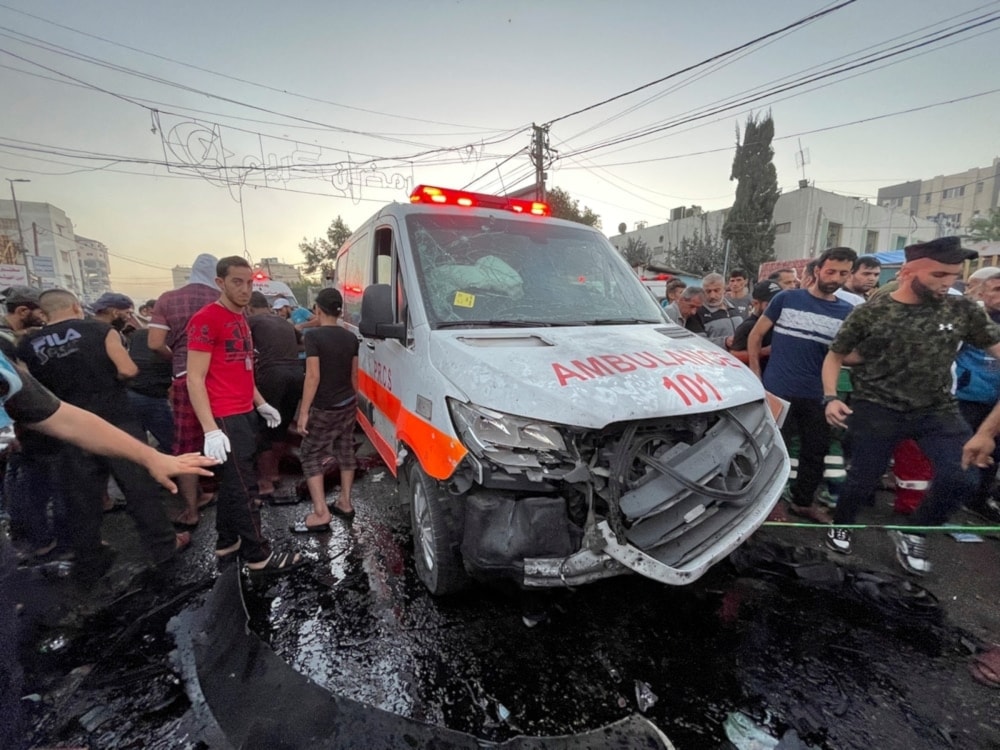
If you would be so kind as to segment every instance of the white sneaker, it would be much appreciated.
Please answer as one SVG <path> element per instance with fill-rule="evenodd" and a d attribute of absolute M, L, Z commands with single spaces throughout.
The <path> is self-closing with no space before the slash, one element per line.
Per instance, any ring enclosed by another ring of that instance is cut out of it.
<path fill-rule="evenodd" d="M 852 550 L 852 533 L 850 530 L 841 528 L 831 528 L 827 533 L 825 542 L 828 549 L 839 554 L 850 555 Z"/>
<path fill-rule="evenodd" d="M 897 530 L 890 530 L 889 534 L 895 545 L 897 559 L 906 572 L 921 576 L 926 575 L 930 572 L 931 566 L 928 556 L 926 536 L 905 533 Z"/>

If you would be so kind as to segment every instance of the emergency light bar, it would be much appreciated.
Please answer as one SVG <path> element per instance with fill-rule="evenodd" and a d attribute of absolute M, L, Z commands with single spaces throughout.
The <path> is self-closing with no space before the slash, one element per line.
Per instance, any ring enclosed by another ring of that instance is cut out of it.
<path fill-rule="evenodd" d="M 539 216 L 551 216 L 551 208 L 543 202 L 525 200 L 485 194 L 420 185 L 416 187 L 410 196 L 411 203 L 430 203 L 444 205 L 455 205 L 465 207 L 473 207 L 492 208 L 512 211 L 516 213 L 526 213 Z"/>

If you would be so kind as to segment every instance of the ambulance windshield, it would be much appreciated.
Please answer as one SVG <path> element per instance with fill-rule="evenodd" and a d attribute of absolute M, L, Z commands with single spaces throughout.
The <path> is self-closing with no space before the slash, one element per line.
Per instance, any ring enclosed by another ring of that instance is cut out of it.
<path fill-rule="evenodd" d="M 623 259 L 604 237 L 591 229 L 565 226 L 535 219 L 510 218 L 499 212 L 495 215 L 458 214 L 416 213 L 406 218 L 410 243 L 415 252 L 418 279 L 431 327 L 460 327 L 464 325 L 568 325 L 664 322 L 662 310 Z"/>

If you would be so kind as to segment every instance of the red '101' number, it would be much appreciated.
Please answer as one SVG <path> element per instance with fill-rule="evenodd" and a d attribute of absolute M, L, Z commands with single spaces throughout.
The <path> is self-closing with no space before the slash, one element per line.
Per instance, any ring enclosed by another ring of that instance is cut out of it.
<path fill-rule="evenodd" d="M 677 378 L 663 377 L 663 383 L 664 387 L 677 393 L 683 401 L 686 406 L 690 406 L 695 402 L 703 404 L 712 399 L 722 402 L 722 394 L 701 374 L 694 377 L 682 374 L 675 377 Z"/>

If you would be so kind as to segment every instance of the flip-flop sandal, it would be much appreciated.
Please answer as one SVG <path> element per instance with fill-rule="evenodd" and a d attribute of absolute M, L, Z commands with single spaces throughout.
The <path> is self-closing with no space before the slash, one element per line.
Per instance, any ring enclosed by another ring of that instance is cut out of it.
<path fill-rule="evenodd" d="M 246 566 L 247 574 L 252 578 L 268 577 L 287 574 L 306 565 L 308 560 L 295 551 L 283 551 L 281 552 L 273 552 L 267 560 L 264 566 L 256 569 Z"/>
<path fill-rule="evenodd" d="M 332 514 L 345 520 L 346 521 L 352 521 L 356 515 L 354 510 L 348 511 L 344 511 L 334 504 L 329 504 L 327 507 Z"/>
<path fill-rule="evenodd" d="M 297 534 L 320 533 L 328 532 L 331 530 L 330 523 L 320 524 L 311 526 L 307 524 L 305 520 L 300 520 L 289 526 L 289 530 L 293 533 Z"/>
<path fill-rule="evenodd" d="M 970 666 L 970 675 L 979 683 L 992 688 L 1000 688 L 1000 646 L 973 656 Z"/>

